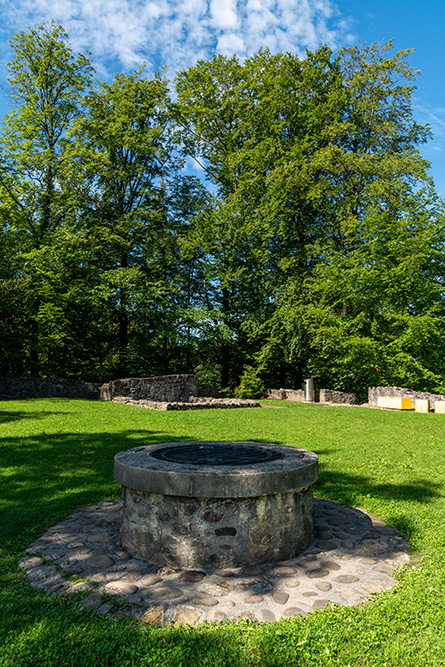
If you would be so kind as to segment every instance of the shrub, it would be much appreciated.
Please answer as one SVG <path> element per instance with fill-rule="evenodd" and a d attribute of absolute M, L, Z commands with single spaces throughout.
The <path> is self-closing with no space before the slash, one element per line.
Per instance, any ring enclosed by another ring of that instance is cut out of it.
<path fill-rule="evenodd" d="M 258 376 L 257 370 L 251 366 L 246 366 L 240 380 L 240 384 L 235 390 L 235 396 L 239 398 L 260 398 L 264 395 L 265 387 L 263 381 Z"/>

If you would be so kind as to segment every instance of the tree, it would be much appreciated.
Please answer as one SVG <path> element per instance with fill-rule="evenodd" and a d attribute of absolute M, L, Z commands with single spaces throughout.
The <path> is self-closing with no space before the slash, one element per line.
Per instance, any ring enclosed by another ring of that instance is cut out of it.
<path fill-rule="evenodd" d="M 298 387 L 306 374 L 331 388 L 363 392 L 368 384 L 396 383 L 441 391 L 444 377 L 444 213 L 418 149 L 430 134 L 412 118 L 411 93 L 416 74 L 406 62 L 409 50 L 393 54 L 391 44 L 345 48 L 335 55 L 324 45 L 301 60 L 296 55 L 260 51 L 244 61 L 217 55 L 177 75 L 177 102 L 170 102 L 165 76 L 146 77 L 143 67 L 129 75 L 117 74 L 112 82 L 91 86 L 92 69 L 86 56 L 73 54 L 61 27 L 48 23 L 16 36 L 12 43 L 17 56 L 8 68 L 16 110 L 7 117 L 0 143 L 0 294 L 2 372 L 46 373 L 105 378 L 118 375 L 194 371 L 226 388 L 248 383 Z M 203 167 L 203 183 L 182 173 L 183 158 L 192 156 Z"/>
<path fill-rule="evenodd" d="M 22 280 L 26 281 L 29 298 L 23 306 L 27 313 L 26 330 L 31 331 L 28 339 L 29 369 L 32 374 L 39 375 L 39 356 L 41 335 L 42 293 L 45 289 L 39 271 L 39 263 L 45 260 L 45 248 L 51 248 L 53 234 L 73 215 L 76 199 L 70 176 L 70 146 L 68 135 L 71 125 L 80 113 L 81 99 L 91 80 L 92 68 L 86 56 L 73 53 L 61 26 L 51 23 L 37 26 L 27 34 L 20 32 L 10 41 L 16 56 L 8 67 L 11 96 L 16 108 L 6 118 L 0 141 L 0 184 L 1 212 L 5 234 L 14 239 L 15 252 L 20 256 Z"/>
<path fill-rule="evenodd" d="M 180 126 L 184 152 L 192 156 L 201 164 L 209 181 L 213 204 L 196 219 L 188 240 L 190 252 L 194 252 L 201 272 L 201 301 L 204 307 L 201 320 L 201 329 L 206 331 L 210 355 L 216 359 L 221 372 L 220 383 L 225 387 L 236 384 L 248 351 L 242 324 L 249 314 L 267 306 L 269 277 L 268 257 L 269 230 L 257 213 L 259 201 L 263 195 L 266 170 L 260 161 L 254 162 L 252 151 L 266 135 L 269 127 L 266 117 L 268 111 L 264 105 L 264 91 L 272 86 L 274 69 L 281 56 L 273 56 L 266 51 L 257 54 L 243 64 L 235 57 L 214 56 L 210 61 L 200 61 L 193 67 L 179 74 L 176 80 L 178 99 L 176 118 Z"/>
<path fill-rule="evenodd" d="M 337 59 L 341 80 L 339 115 L 331 130 L 331 140 L 313 155 L 311 169 L 317 173 L 318 191 L 313 190 L 312 203 L 327 222 L 325 229 L 312 243 L 313 269 L 303 278 L 290 276 L 277 298 L 275 312 L 263 333 L 268 340 L 263 348 L 262 363 L 270 372 L 274 364 L 273 356 L 280 353 L 290 366 L 301 363 L 305 372 L 324 384 L 340 389 L 363 391 L 370 384 L 401 383 L 438 389 L 445 371 L 445 366 L 438 361 L 441 355 L 422 353 L 420 341 L 423 334 L 443 350 L 440 331 L 443 320 L 443 262 L 444 236 L 443 211 L 427 173 L 428 165 L 416 148 L 428 138 L 428 129 L 417 124 L 413 118 L 411 105 L 412 81 L 415 74 L 405 61 L 409 50 L 390 55 L 391 44 L 341 50 Z M 273 178 L 280 178 L 281 164 Z"/>
<path fill-rule="evenodd" d="M 167 310 L 171 284 L 177 270 L 179 249 L 177 244 L 180 219 L 172 220 L 170 209 L 177 207 L 174 200 L 178 192 L 177 173 L 181 163 L 175 155 L 166 78 L 157 75 L 147 80 L 143 67 L 129 75 L 117 74 L 111 84 L 103 83 L 87 97 L 84 114 L 77 124 L 77 155 L 86 166 L 89 183 L 88 205 L 84 207 L 84 222 L 94 238 L 93 244 L 97 251 L 93 259 L 98 271 L 98 282 L 95 291 L 108 313 L 110 355 L 118 353 L 108 370 L 121 376 L 141 366 L 141 345 L 134 346 L 139 332 L 151 329 L 149 322 L 155 320 L 157 332 L 163 330 L 164 363 L 168 366 L 168 354 L 166 348 L 167 330 L 172 337 L 172 322 Z M 114 324 L 118 332 L 114 336 Z"/>

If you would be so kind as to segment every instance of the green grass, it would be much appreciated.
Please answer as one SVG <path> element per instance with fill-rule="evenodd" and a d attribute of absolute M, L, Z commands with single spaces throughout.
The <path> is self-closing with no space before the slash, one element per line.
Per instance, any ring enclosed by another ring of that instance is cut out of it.
<path fill-rule="evenodd" d="M 185 667 L 288 667 L 319 666 L 366 667 L 445 666 L 444 416 L 287 403 L 283 409 L 219 410 L 162 413 L 119 404 L 53 399 L 1 402 L 0 411 L 0 667 L 48 666 Z M 244 622 L 169 628 L 146 626 L 131 620 L 118 620 L 71 607 L 67 600 L 52 598 L 29 586 L 16 564 L 31 541 L 79 507 L 120 496 L 120 488 L 113 480 L 113 458 L 116 452 L 141 444 L 182 439 L 253 440 L 276 442 L 314 450 L 320 457 L 320 477 L 314 489 L 316 495 L 363 508 L 396 527 L 412 547 L 413 564 L 398 571 L 399 586 L 374 597 L 371 602 L 360 607 L 336 607 L 271 624 Z"/>

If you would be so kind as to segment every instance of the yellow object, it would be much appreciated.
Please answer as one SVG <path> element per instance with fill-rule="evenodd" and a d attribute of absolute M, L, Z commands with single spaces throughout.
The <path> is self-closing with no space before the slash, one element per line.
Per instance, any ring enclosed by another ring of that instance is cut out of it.
<path fill-rule="evenodd" d="M 435 413 L 441 414 L 445 414 L 445 401 L 435 401 Z"/>
<path fill-rule="evenodd" d="M 390 409 L 405 410 L 412 410 L 412 398 L 408 397 L 378 397 L 377 402 L 378 407 Z"/>
<path fill-rule="evenodd" d="M 427 399 L 416 399 L 415 402 L 415 411 L 418 412 L 424 413 L 428 413 L 430 408 L 429 400 Z"/>

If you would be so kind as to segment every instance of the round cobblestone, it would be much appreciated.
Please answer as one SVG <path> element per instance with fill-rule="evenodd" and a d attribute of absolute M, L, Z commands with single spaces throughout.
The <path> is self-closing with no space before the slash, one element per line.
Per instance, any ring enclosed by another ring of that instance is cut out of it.
<path fill-rule="evenodd" d="M 197 582 L 202 581 L 206 577 L 206 573 L 201 571 L 191 570 L 185 570 L 179 575 L 178 580 L 181 582 Z"/>
<path fill-rule="evenodd" d="M 315 568 L 317 569 L 310 570 L 308 573 L 308 577 L 312 579 L 313 578 L 321 578 L 325 577 L 329 575 L 329 570 L 325 568 Z"/>
<path fill-rule="evenodd" d="M 216 598 L 208 595 L 199 595 L 192 598 L 192 602 L 193 604 L 202 605 L 207 607 L 211 607 L 216 606 L 219 602 Z"/>
<path fill-rule="evenodd" d="M 104 591 L 108 593 L 113 593 L 127 595 L 131 595 L 137 592 L 139 586 L 123 581 L 111 581 L 104 586 Z"/>
<path fill-rule="evenodd" d="M 97 555 L 90 558 L 86 560 L 85 565 L 90 568 L 101 569 L 107 569 L 113 565 L 113 561 L 110 557 L 103 555 Z"/>
<path fill-rule="evenodd" d="M 264 600 L 263 596 L 259 595 L 253 595 L 246 598 L 245 597 L 244 603 L 249 604 L 258 604 L 264 601 Z"/>

